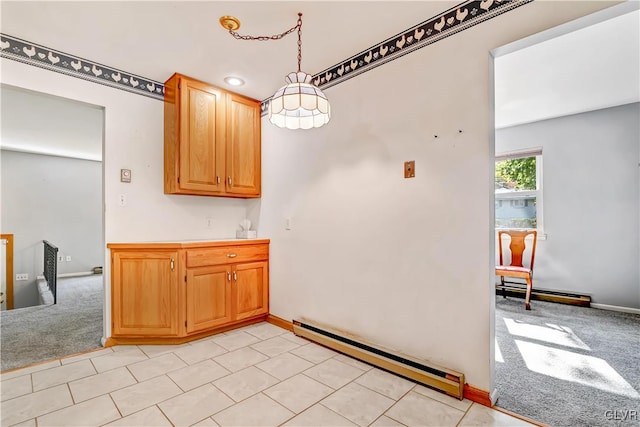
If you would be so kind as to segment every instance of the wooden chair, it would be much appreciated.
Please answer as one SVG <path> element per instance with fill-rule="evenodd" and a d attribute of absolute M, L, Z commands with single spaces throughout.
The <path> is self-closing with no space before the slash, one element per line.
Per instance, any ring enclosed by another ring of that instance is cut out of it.
<path fill-rule="evenodd" d="M 532 288 L 532 279 L 537 239 L 537 230 L 505 230 L 498 232 L 499 254 L 499 265 L 496 266 L 495 275 L 501 277 L 501 281 L 503 296 L 506 297 L 505 288 L 505 276 L 523 279 L 526 281 L 526 293 L 525 304 L 526 310 L 530 310 L 530 299 Z M 529 267 L 523 267 L 523 254 L 526 247 L 525 240 L 529 235 L 533 235 L 533 242 L 531 250 L 531 257 Z M 504 265 L 503 258 L 503 235 L 510 235 L 510 240 L 509 249 L 511 253 L 511 261 L 510 265 Z M 513 284 L 519 282 L 509 282 Z"/>

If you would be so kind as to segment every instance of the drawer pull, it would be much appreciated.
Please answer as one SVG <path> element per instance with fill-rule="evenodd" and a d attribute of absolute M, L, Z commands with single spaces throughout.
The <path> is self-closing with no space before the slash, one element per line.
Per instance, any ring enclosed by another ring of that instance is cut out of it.
<path fill-rule="evenodd" d="M 237 257 L 237 254 L 233 253 L 229 253 L 231 254 L 227 254 L 228 259 L 229 258 L 233 258 Z"/>

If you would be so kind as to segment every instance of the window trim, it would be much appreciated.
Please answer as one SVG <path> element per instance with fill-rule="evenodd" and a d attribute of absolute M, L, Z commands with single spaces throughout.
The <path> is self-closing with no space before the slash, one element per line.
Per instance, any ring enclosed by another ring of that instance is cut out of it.
<path fill-rule="evenodd" d="M 536 200 L 536 220 L 538 236 L 538 240 L 546 240 L 546 235 L 544 228 L 543 177 L 543 158 L 542 147 L 533 147 L 525 149 L 497 154 L 496 153 L 494 164 L 499 161 L 519 158 L 536 157 L 536 190 L 529 190 L 513 191 L 497 193 L 494 192 L 494 199 L 498 201 L 503 200 L 510 200 L 535 196 Z M 510 228 L 503 228 L 495 227 L 495 231 L 506 230 Z"/>

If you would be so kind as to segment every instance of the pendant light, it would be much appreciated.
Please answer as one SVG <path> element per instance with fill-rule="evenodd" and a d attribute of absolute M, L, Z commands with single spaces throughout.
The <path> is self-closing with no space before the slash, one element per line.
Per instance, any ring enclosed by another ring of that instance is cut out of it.
<path fill-rule="evenodd" d="M 330 119 L 330 105 L 328 99 L 320 89 L 313 84 L 311 75 L 301 71 L 302 49 L 301 35 L 302 31 L 302 13 L 298 13 L 298 20 L 297 25 L 282 34 L 271 36 L 242 36 L 234 31 L 239 28 L 240 23 L 236 18 L 228 16 L 220 17 L 220 23 L 233 36 L 237 39 L 248 40 L 279 40 L 297 29 L 298 43 L 297 72 L 291 72 L 285 77 L 286 85 L 277 90 L 271 98 L 269 103 L 268 114 L 269 121 L 279 127 L 290 129 L 305 129 L 318 128 L 328 123 Z"/>

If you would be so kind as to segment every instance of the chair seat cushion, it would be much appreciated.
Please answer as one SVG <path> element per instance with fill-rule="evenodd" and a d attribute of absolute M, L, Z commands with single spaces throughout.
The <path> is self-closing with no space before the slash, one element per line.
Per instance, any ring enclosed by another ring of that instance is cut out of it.
<path fill-rule="evenodd" d="M 503 275 L 507 275 L 511 273 L 514 274 L 524 275 L 528 275 L 531 274 L 531 270 L 527 268 L 523 267 L 513 266 L 496 266 L 496 274 Z"/>

